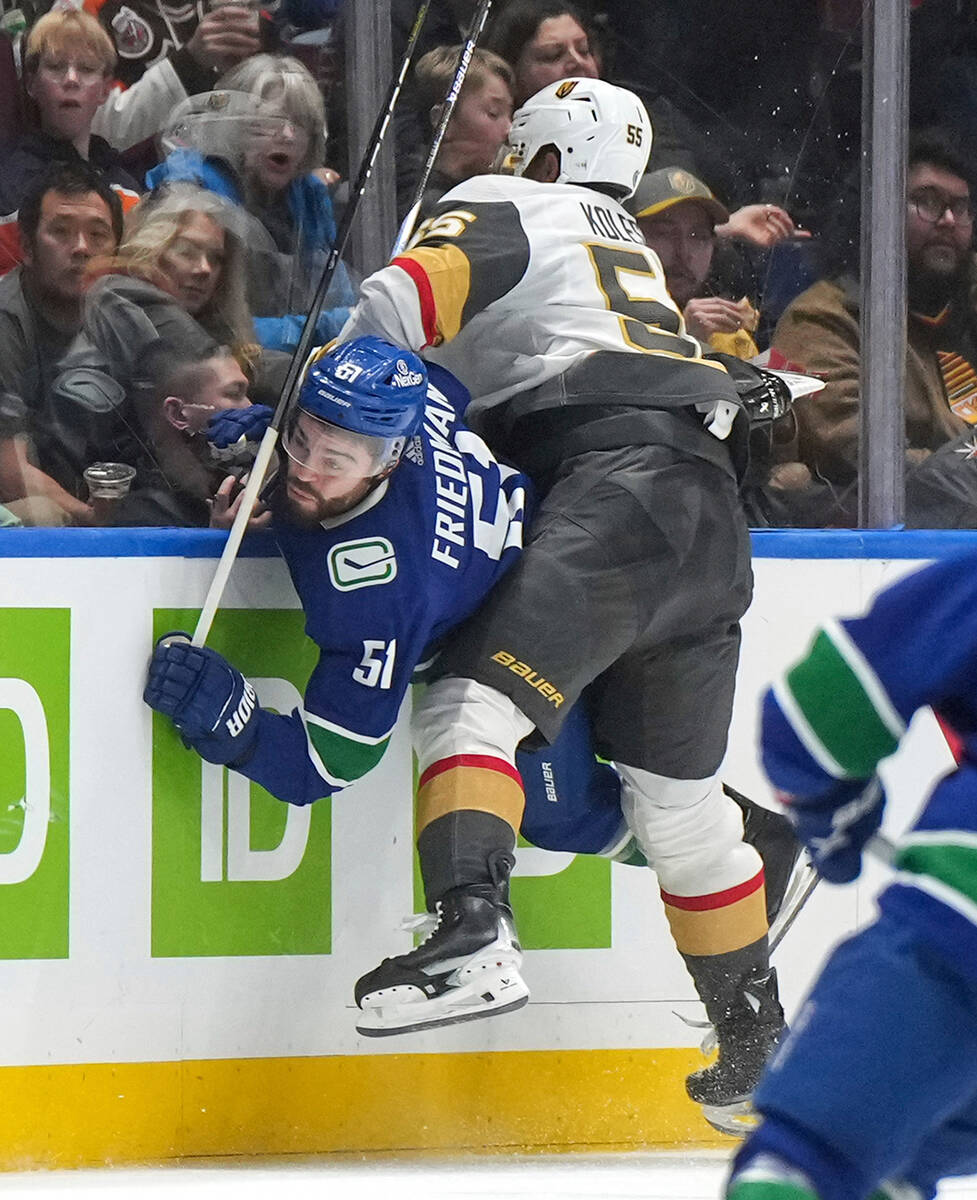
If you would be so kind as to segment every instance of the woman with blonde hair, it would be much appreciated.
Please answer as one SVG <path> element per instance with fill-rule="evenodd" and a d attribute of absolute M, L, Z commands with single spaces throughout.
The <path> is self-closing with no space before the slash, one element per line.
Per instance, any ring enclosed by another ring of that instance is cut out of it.
<path fill-rule="evenodd" d="M 263 353 L 257 343 L 245 293 L 243 244 L 240 217 L 234 207 L 213 193 L 189 183 L 174 183 L 158 190 L 129 214 L 117 256 L 99 264 L 85 300 L 83 330 L 105 359 L 110 374 L 127 389 L 145 383 L 145 354 L 163 342 L 193 354 L 226 344 L 254 381 L 257 392 L 272 395 L 286 368 L 285 356 Z"/>
<path fill-rule="evenodd" d="M 296 58 L 262 53 L 244 61 L 223 76 L 214 92 L 189 99 L 172 113 L 163 142 L 171 151 L 165 161 L 149 173 L 146 182 L 155 187 L 166 181 L 189 180 L 211 190 L 246 211 L 269 242 L 263 250 L 248 237 L 248 297 L 262 345 L 284 349 L 294 345 L 336 235 L 330 192 L 316 171 L 323 166 L 326 130 L 323 100 L 313 76 Z M 334 337 L 345 322 L 354 297 L 346 269 L 339 264 L 316 332 L 322 342 Z"/>

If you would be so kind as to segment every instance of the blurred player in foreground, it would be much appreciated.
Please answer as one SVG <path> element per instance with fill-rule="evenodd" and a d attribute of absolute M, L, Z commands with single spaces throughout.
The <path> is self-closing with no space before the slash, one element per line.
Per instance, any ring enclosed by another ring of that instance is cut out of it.
<path fill-rule="evenodd" d="M 941 1178 L 977 1172 L 977 553 L 926 568 L 882 592 L 865 616 L 824 624 L 804 658 L 767 692 L 763 704 L 762 750 L 765 766 L 824 879 L 839 884 L 859 876 L 863 849 L 880 824 L 885 797 L 875 772 L 878 763 L 896 749 L 915 711 L 929 704 L 960 740 L 957 768 L 938 783 L 912 829 L 897 841 L 894 862 L 897 874 L 878 899 L 880 917 L 835 950 L 755 1094 L 755 1105 L 764 1120 L 737 1154 L 726 1197 L 735 1200 L 931 1200 Z"/>

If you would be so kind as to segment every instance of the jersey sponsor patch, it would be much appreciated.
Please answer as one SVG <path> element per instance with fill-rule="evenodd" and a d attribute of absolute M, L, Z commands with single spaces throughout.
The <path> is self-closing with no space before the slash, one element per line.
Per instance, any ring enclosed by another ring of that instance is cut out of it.
<path fill-rule="evenodd" d="M 364 587 L 382 585 L 390 582 L 397 576 L 397 563 L 394 547 L 391 541 L 382 537 L 374 537 L 345 542 L 332 547 L 328 556 L 328 569 L 331 583 L 338 591 L 349 591 Z"/>

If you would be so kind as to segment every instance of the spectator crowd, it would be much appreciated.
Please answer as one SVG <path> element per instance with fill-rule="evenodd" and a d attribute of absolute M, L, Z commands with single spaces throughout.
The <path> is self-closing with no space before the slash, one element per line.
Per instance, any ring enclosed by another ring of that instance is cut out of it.
<path fill-rule="evenodd" d="M 175 8 L 160 0 L 3 0 L 0 62 L 0 525 L 229 525 L 254 444 L 218 445 L 212 434 L 228 409 L 275 404 L 335 235 L 356 163 L 346 161 L 345 93 L 357 83 L 343 72 L 343 0 L 197 0 Z M 455 184 L 503 167 L 512 113 L 543 86 L 568 77 L 604 77 L 635 90 L 650 113 L 655 136 L 648 171 L 627 207 L 656 255 L 688 333 L 712 350 L 817 374 L 826 384 L 773 424 L 754 430 L 743 498 L 753 525 L 847 526 L 856 523 L 859 449 L 859 110 L 861 5 L 835 0 L 765 1 L 733 16 L 718 0 L 580 0 L 496 0 L 420 200 L 420 221 Z M 919 0 L 911 16 L 911 136 L 906 210 L 907 332 L 905 419 L 907 523 L 923 527 L 977 527 L 977 309 L 971 177 L 977 153 L 977 17 L 950 0 Z M 393 121 L 398 216 L 410 210 L 475 5 L 473 0 L 435 0 Z M 354 274 L 340 262 L 315 329 L 319 345 L 336 338 L 357 298 Z M 391 0 L 392 52 L 400 58 L 416 11 L 415 0 Z M 130 468 L 108 504 L 99 492 L 101 462 Z"/>

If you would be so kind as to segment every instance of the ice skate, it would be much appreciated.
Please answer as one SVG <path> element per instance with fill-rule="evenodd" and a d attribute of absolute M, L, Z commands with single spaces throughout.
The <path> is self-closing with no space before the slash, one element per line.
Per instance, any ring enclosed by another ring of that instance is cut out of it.
<path fill-rule="evenodd" d="M 519 972 L 522 959 L 511 910 L 504 900 L 504 888 L 492 884 L 477 884 L 452 889 L 437 903 L 437 926 L 423 943 L 405 955 L 389 958 L 359 980 L 354 993 L 361 1012 L 355 1028 L 365 1036 L 380 1037 L 438 1027 L 512 1011 L 526 1005 L 530 993 Z"/>
<path fill-rule="evenodd" d="M 713 1064 L 688 1076 L 685 1087 L 690 1098 L 702 1106 L 704 1118 L 717 1130 L 735 1136 L 744 1136 L 757 1124 L 750 1099 L 766 1064 L 786 1032 L 783 1010 L 779 1002 L 775 969 L 768 968 L 748 974 L 732 991 L 729 998 L 719 1011 L 707 1003 L 707 1009 L 715 1027 L 718 1044 L 718 1058 Z"/>

